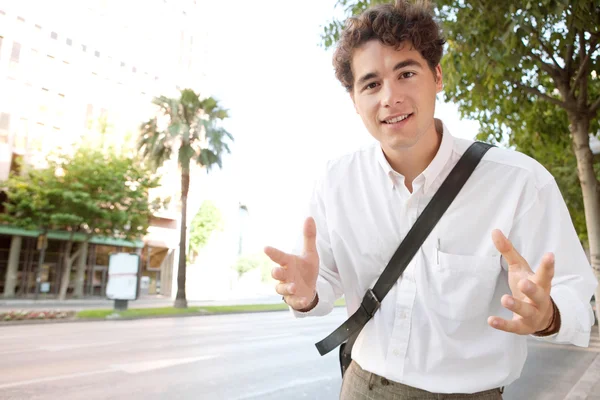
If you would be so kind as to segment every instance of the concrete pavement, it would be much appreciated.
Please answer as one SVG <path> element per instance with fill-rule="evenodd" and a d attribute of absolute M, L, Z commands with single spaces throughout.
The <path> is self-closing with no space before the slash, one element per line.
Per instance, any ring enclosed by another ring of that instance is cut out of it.
<path fill-rule="evenodd" d="M 0 327 L 0 399 L 59 399 L 67 400 L 142 399 L 264 400 L 337 399 L 341 382 L 336 352 L 320 357 L 313 344 L 336 327 L 345 317 L 344 309 L 336 309 L 330 316 L 297 320 L 284 312 L 157 319 L 60 324 L 52 324 L 41 329 L 35 326 Z M 530 339 L 528 348 L 529 356 L 521 378 L 506 388 L 504 400 L 556 400 L 593 399 L 599 382 L 593 380 L 600 353 L 600 342 L 596 335 L 591 347 L 586 349 L 548 344 Z"/>

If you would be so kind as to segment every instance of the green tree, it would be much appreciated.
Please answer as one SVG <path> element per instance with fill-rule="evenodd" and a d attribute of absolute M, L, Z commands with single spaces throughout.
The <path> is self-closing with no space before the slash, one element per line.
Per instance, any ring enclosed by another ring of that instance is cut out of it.
<path fill-rule="evenodd" d="M 190 232 L 189 249 L 188 254 L 191 259 L 195 258 L 200 250 L 205 246 L 214 231 L 223 229 L 223 223 L 222 216 L 220 211 L 213 202 L 206 200 L 202 204 L 191 222 Z"/>
<path fill-rule="evenodd" d="M 90 239 L 94 236 L 113 237 L 133 240 L 141 238 L 147 231 L 151 214 L 160 207 L 160 201 L 150 201 L 148 191 L 157 186 L 157 178 L 140 166 L 139 162 L 122 155 L 79 146 L 73 153 L 59 152 L 47 158 L 48 167 L 41 169 L 30 169 L 25 176 L 11 176 L 5 184 L 8 199 L 5 204 L 6 212 L 1 218 L 6 223 L 28 229 L 67 231 L 69 235 L 66 244 L 58 299 L 65 299 L 70 281 L 72 267 L 75 260 L 79 258 L 74 289 L 74 296 L 82 296 L 88 245 Z M 77 234 L 85 238 L 78 245 Z"/>
<path fill-rule="evenodd" d="M 462 116 L 477 120 L 482 124 L 479 138 L 516 145 L 519 150 L 552 158 L 541 160 L 543 164 L 557 166 L 561 159 L 555 151 L 540 152 L 528 146 L 544 143 L 567 143 L 576 161 L 578 178 L 582 195 L 591 263 L 596 275 L 600 279 L 600 185 L 589 144 L 590 134 L 598 134 L 600 127 L 597 115 L 600 108 L 600 50 L 600 3 L 596 0 L 544 0 L 516 2 L 489 0 L 437 0 L 436 13 L 447 39 L 446 56 L 442 59 L 445 99 L 457 103 Z M 343 7 L 347 15 L 356 14 L 371 5 L 382 1 L 354 0 L 339 0 L 336 6 Z M 335 20 L 324 28 L 322 39 L 325 46 L 332 46 L 339 36 L 342 24 Z M 570 194 L 571 187 L 566 190 L 563 182 L 563 193 Z M 600 299 L 600 287 L 594 296 Z M 600 320 L 600 306 L 595 312 Z M 561 146 L 553 146 L 559 152 Z"/>
<path fill-rule="evenodd" d="M 178 288 L 174 307 L 179 308 L 186 308 L 187 304 L 185 288 L 186 280 L 186 236 L 187 200 L 190 184 L 190 169 L 192 162 L 205 168 L 208 172 L 215 165 L 222 167 L 222 158 L 224 154 L 230 152 L 228 142 L 233 140 L 233 136 L 218 124 L 228 116 L 227 111 L 221 108 L 216 100 L 211 97 L 201 100 L 199 95 L 190 89 L 183 89 L 179 98 L 158 97 L 153 100 L 153 104 L 158 107 L 157 115 L 141 125 L 141 129 L 138 147 L 143 157 L 147 160 L 156 168 L 162 165 L 165 161 L 170 160 L 172 154 L 176 152 L 181 175 L 181 224 L 178 272 Z"/>
<path fill-rule="evenodd" d="M 2 190 L 9 195 L 9 199 L 3 203 L 4 213 L 0 214 L 0 221 L 6 224 L 30 230 L 41 230 L 41 235 L 45 235 L 54 224 L 53 217 L 58 204 L 60 190 L 55 185 L 55 171 L 48 169 L 36 170 L 31 169 L 20 175 L 11 175 L 10 179 L 2 183 Z M 4 291 L 5 297 L 14 295 L 17 282 L 18 258 L 13 255 L 9 260 Z M 43 260 L 45 250 L 43 248 L 39 262 Z M 20 237 L 18 243 L 16 250 L 20 252 Z M 11 242 L 11 252 L 13 246 Z"/>
<path fill-rule="evenodd" d="M 78 223 L 61 227 L 74 233 L 78 232 L 84 234 L 85 239 L 78 247 L 77 251 L 71 254 L 72 244 L 67 243 L 64 271 L 59 297 L 64 298 L 69 284 L 69 276 L 74 260 L 78 258 L 78 262 L 73 296 L 79 297 L 83 296 L 85 270 L 89 240 L 94 236 L 111 237 L 130 240 L 140 239 L 146 234 L 152 214 L 161 207 L 160 199 L 150 199 L 149 190 L 158 186 L 158 178 L 147 169 L 141 166 L 140 162 L 116 151 L 109 147 L 104 150 L 79 147 L 73 155 L 63 154 L 51 162 L 50 167 L 63 171 L 59 178 L 65 199 L 63 203 L 77 218 L 72 219 Z"/>
<path fill-rule="evenodd" d="M 258 254 L 243 255 L 239 256 L 236 262 L 233 266 L 233 268 L 238 274 L 238 278 L 240 278 L 246 273 L 256 269 L 260 269 L 261 273 L 261 279 L 264 283 L 266 280 L 265 272 L 268 268 L 269 272 L 272 266 L 270 261 L 267 256 L 262 253 L 256 253 Z"/>

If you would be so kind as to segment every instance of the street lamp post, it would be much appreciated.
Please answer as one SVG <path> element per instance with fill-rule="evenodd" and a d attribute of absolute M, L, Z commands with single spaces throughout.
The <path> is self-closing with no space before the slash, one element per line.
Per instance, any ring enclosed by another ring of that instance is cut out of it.
<path fill-rule="evenodd" d="M 243 238 L 245 231 L 245 223 L 247 218 L 249 214 L 247 206 L 243 204 L 240 201 L 238 211 L 239 209 L 239 214 L 240 224 L 239 233 L 238 256 L 242 255 L 243 249 Z"/>

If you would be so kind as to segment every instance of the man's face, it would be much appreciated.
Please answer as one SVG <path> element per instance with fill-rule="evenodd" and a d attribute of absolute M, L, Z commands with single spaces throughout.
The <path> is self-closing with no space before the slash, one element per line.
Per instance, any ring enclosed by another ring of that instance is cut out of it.
<path fill-rule="evenodd" d="M 434 113 L 436 94 L 442 90 L 442 71 L 438 64 L 435 75 L 419 52 L 413 49 L 410 43 L 404 42 L 399 51 L 376 40 L 371 40 L 354 51 L 352 62 L 352 68 L 354 79 L 354 87 L 351 94 L 355 107 L 372 136 L 379 141 L 384 151 L 402 151 L 411 148 L 426 134 L 435 134 Z"/>

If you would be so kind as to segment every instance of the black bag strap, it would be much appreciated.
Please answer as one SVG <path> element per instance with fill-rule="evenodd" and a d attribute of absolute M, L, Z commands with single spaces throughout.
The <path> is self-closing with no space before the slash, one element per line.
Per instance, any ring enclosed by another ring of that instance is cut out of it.
<path fill-rule="evenodd" d="M 481 142 L 474 142 L 463 155 L 416 221 L 394 254 L 373 288 L 367 291 L 358 310 L 340 326 L 326 338 L 315 344 L 320 354 L 324 355 L 337 347 L 353 335 L 357 336 L 360 331 L 372 317 L 379 307 L 381 302 L 400 277 L 424 241 L 429 235 L 439 220 L 455 198 L 478 164 L 487 151 L 494 146 Z"/>

